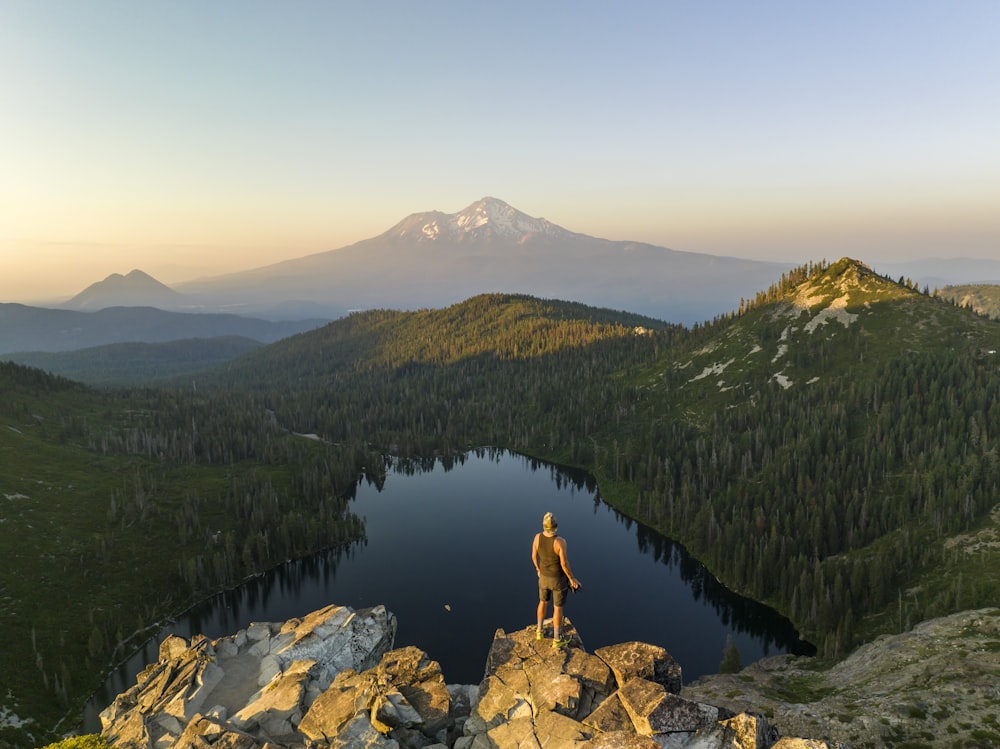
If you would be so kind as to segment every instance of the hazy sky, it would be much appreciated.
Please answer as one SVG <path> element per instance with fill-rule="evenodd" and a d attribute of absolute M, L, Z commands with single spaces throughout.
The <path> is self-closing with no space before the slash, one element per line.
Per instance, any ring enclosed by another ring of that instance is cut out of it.
<path fill-rule="evenodd" d="M 111 273 L 140 268 L 167 284 L 332 249 L 379 234 L 410 213 L 435 209 L 453 213 L 488 194 L 571 230 L 613 239 L 643 240 L 681 250 L 799 262 L 848 255 L 864 260 L 962 256 L 1000 258 L 1000 1 L 844 0 L 840 2 L 712 0 L 471 2 L 397 1 L 0 0 L 0 301 L 25 301 L 72 294 Z"/>

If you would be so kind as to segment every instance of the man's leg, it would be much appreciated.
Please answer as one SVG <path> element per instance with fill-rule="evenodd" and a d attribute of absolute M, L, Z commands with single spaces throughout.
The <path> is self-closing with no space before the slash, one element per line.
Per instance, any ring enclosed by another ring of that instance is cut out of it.
<path fill-rule="evenodd" d="M 546 601 L 540 600 L 538 604 L 537 611 L 537 631 L 541 632 L 543 628 L 543 624 L 545 616 L 547 605 Z"/>
<path fill-rule="evenodd" d="M 563 606 L 556 605 L 552 606 L 554 611 L 553 618 L 554 640 L 559 640 L 562 626 L 563 612 Z"/>

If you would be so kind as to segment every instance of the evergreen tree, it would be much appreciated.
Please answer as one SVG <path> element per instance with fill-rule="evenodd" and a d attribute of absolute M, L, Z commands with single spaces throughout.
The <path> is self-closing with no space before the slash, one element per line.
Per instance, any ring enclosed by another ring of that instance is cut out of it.
<path fill-rule="evenodd" d="M 718 669 L 720 674 L 731 674 L 739 672 L 742 668 L 741 657 L 737 646 L 731 635 L 727 635 L 726 644 L 723 653 L 723 658 Z"/>

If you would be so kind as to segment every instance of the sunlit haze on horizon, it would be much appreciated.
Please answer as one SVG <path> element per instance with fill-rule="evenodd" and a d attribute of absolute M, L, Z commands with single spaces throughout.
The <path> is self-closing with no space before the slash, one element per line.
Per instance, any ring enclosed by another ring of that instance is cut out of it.
<path fill-rule="evenodd" d="M 337 248 L 380 234 L 410 213 L 432 210 L 454 213 L 487 195 L 575 232 L 617 240 L 637 240 L 686 251 L 796 263 L 847 255 L 868 262 L 929 258 L 1000 258 L 1000 53 L 1000 4 L 994 0 L 809 3 L 638 2 L 380 3 L 281 3 L 227 0 L 208 3 L 45 0 L 0 3 L 0 302 L 66 298 L 108 275 L 138 268 L 168 284 L 236 271 Z"/>

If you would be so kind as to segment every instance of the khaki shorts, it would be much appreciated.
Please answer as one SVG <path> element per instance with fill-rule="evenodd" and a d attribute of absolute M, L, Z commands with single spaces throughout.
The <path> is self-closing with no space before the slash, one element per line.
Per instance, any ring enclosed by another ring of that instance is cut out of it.
<path fill-rule="evenodd" d="M 557 577 L 539 576 L 539 600 L 542 602 L 548 602 L 551 596 L 554 606 L 563 607 L 565 603 L 566 598 L 569 588 L 569 580 L 565 577 Z"/>

